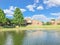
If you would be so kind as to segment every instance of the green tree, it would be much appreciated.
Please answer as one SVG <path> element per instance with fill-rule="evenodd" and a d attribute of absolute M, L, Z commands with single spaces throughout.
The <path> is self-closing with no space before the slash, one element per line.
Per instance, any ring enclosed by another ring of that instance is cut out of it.
<path fill-rule="evenodd" d="M 51 25 L 51 22 L 46 22 L 46 25 Z"/>
<path fill-rule="evenodd" d="M 7 18 L 7 22 L 6 23 L 7 25 L 11 25 L 11 21 L 13 21 L 11 19 Z"/>
<path fill-rule="evenodd" d="M 6 21 L 6 19 L 4 11 L 1 9 L 0 10 L 0 24 L 4 24 Z"/>
<path fill-rule="evenodd" d="M 23 25 L 24 19 L 23 15 L 20 9 L 18 8 L 16 8 L 14 12 L 14 13 L 13 17 L 14 15 L 13 22 L 13 23 L 21 26 L 22 23 Z"/>

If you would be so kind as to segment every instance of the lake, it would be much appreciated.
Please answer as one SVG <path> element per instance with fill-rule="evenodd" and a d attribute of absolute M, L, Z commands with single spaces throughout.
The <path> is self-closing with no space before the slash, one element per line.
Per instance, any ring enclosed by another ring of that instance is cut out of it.
<path fill-rule="evenodd" d="M 20 31 L 16 32 L 14 31 L 0 32 L 0 45 L 60 45 L 60 31 L 48 30 L 50 31 L 46 30 L 27 30 L 25 31 Z"/>

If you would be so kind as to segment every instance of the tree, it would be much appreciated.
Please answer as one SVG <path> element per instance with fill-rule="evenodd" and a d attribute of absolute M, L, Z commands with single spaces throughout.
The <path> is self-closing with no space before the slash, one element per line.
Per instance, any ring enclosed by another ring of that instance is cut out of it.
<path fill-rule="evenodd" d="M 22 23 L 23 25 L 24 19 L 23 15 L 20 9 L 18 8 L 16 8 L 14 12 L 14 13 L 13 17 L 14 15 L 13 22 L 13 23 L 21 26 Z"/>
<path fill-rule="evenodd" d="M 46 22 L 46 25 L 51 25 L 51 22 Z"/>
<path fill-rule="evenodd" d="M 6 21 L 6 19 L 4 11 L 1 9 L 0 10 L 0 24 L 4 24 Z"/>
<path fill-rule="evenodd" d="M 11 21 L 13 21 L 11 19 L 7 18 L 7 22 L 6 23 L 7 25 L 11 25 Z"/>

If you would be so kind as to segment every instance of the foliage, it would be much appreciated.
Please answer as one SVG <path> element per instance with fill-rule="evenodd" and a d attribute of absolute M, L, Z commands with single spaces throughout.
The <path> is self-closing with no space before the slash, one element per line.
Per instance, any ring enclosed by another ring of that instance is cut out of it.
<path fill-rule="evenodd" d="M 6 19 L 4 11 L 1 9 L 0 10 L 0 23 L 3 23 L 3 25 L 6 21 Z"/>
<path fill-rule="evenodd" d="M 51 25 L 51 22 L 46 22 L 46 25 Z"/>
<path fill-rule="evenodd" d="M 18 8 L 16 8 L 14 12 L 14 13 L 13 17 L 14 15 L 13 22 L 13 23 L 19 25 L 23 24 L 24 20 L 23 14 L 22 13 L 20 9 Z"/>
<path fill-rule="evenodd" d="M 45 25 L 45 22 L 42 22 L 43 25 Z"/>

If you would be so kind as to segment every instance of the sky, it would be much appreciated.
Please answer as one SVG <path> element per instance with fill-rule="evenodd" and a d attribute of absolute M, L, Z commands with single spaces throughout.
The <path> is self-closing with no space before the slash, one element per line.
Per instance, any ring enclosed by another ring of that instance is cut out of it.
<path fill-rule="evenodd" d="M 49 21 L 51 19 L 60 19 L 60 0 L 0 0 L 0 8 L 3 9 L 3 10 L 6 15 L 6 17 L 10 18 L 14 17 L 13 16 L 14 11 L 17 7 L 20 8 L 21 12 L 22 11 L 24 18 L 30 18 L 35 20 L 44 21 Z"/>

